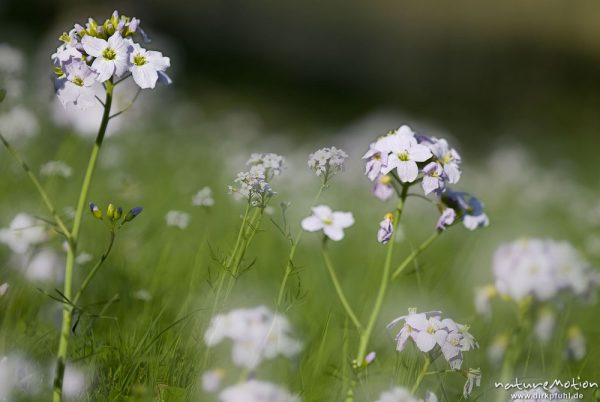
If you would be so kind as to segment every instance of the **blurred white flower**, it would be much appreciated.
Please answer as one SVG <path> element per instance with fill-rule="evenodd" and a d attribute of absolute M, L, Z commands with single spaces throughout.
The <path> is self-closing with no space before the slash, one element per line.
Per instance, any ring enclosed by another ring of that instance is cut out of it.
<path fill-rule="evenodd" d="M 150 301 L 152 299 L 152 295 L 148 290 L 142 289 L 138 289 L 140 290 L 135 291 L 132 295 L 133 298 L 146 302 Z"/>
<path fill-rule="evenodd" d="M 272 359 L 279 355 L 291 358 L 300 352 L 303 344 L 291 337 L 291 327 L 288 321 L 284 316 L 275 313 L 263 306 L 250 309 L 241 309 L 233 310 L 226 314 L 221 314 L 212 318 L 210 325 L 204 335 L 205 343 L 211 348 L 227 338 L 233 341 L 232 358 L 235 365 L 252 369 L 258 367 L 262 361 Z"/>
<path fill-rule="evenodd" d="M 236 384 L 225 389 L 219 395 L 219 400 L 222 402 L 300 402 L 301 398 L 293 394 L 278 385 L 253 379 L 246 382 Z"/>
<path fill-rule="evenodd" d="M 250 167 L 250 172 L 254 172 L 264 176 L 267 181 L 269 181 L 275 176 L 279 176 L 282 172 L 284 168 L 284 163 L 285 161 L 283 157 L 277 154 L 271 153 L 252 153 L 246 164 Z"/>
<path fill-rule="evenodd" d="M 600 274 L 589 265 L 569 243 L 551 240 L 535 239 L 524 239 L 500 246 L 496 251 L 493 258 L 493 271 L 496 282 L 496 287 L 502 295 L 509 296 L 517 301 L 531 295 L 538 300 L 545 301 L 555 297 L 560 291 L 569 292 L 584 299 L 593 296 L 600 282 Z"/>
<path fill-rule="evenodd" d="M 30 361 L 17 354 L 12 354 L 0 358 L 0 401 L 4 401 L 9 402 L 14 400 L 14 392 L 19 391 L 30 395 L 38 392 L 42 384 L 42 374 L 38 368 Z"/>
<path fill-rule="evenodd" d="M 476 312 L 484 317 L 484 318 L 489 319 L 491 316 L 491 309 L 490 300 L 495 297 L 496 297 L 498 293 L 496 289 L 493 285 L 487 285 L 485 286 L 477 287 L 475 290 L 475 301 L 474 301 Z"/>
<path fill-rule="evenodd" d="M 49 161 L 45 163 L 40 167 L 40 174 L 44 176 L 59 176 L 65 178 L 67 178 L 71 176 L 73 172 L 73 169 L 63 161 Z"/>
<path fill-rule="evenodd" d="M 509 343 L 509 336 L 506 334 L 501 334 L 494 337 L 487 351 L 487 356 L 491 364 L 495 367 L 499 367 L 503 362 L 505 353 Z"/>
<path fill-rule="evenodd" d="M 93 259 L 93 256 L 90 254 L 85 252 L 81 252 L 76 258 L 75 260 L 76 264 L 81 265 L 83 265 L 89 262 Z"/>
<path fill-rule="evenodd" d="M 165 217 L 167 226 L 176 227 L 180 229 L 184 229 L 188 227 L 190 220 L 190 215 L 182 211 L 172 210 L 168 211 Z"/>
<path fill-rule="evenodd" d="M 24 254 L 33 246 L 44 242 L 48 239 L 48 235 L 44 225 L 33 217 L 25 213 L 18 213 L 13 219 L 8 228 L 0 229 L 0 243 L 6 244 L 15 254 Z"/>
<path fill-rule="evenodd" d="M 19 74 L 23 71 L 25 62 L 23 54 L 19 49 L 13 47 L 3 42 L 0 46 L 0 73 L 11 75 L 15 75 Z"/>
<path fill-rule="evenodd" d="M 4 113 L 0 114 L 0 131 L 5 138 L 10 142 L 17 142 L 34 137 L 39 132 L 39 124 L 36 116 L 29 110 L 21 106 L 14 106 L 11 109 Z"/>
<path fill-rule="evenodd" d="M 586 353 L 586 341 L 582 333 L 580 328 L 574 325 L 569 327 L 567 331 L 567 342 L 566 355 L 568 359 L 577 361 L 581 360 L 585 357 Z"/>
<path fill-rule="evenodd" d="M 337 173 L 344 169 L 344 163 L 348 156 L 343 150 L 333 147 L 328 148 L 322 148 L 309 155 L 308 162 L 308 166 L 314 171 L 317 176 L 321 177 L 324 183 L 326 183 Z"/>
<path fill-rule="evenodd" d="M 380 395 L 376 402 L 419 402 L 419 400 L 415 397 L 406 389 L 402 387 L 395 387 L 390 390 L 385 391 Z"/>
<path fill-rule="evenodd" d="M 311 232 L 322 230 L 326 236 L 332 240 L 337 241 L 344 239 L 344 229 L 348 228 L 354 224 L 354 219 L 351 212 L 332 211 L 331 208 L 325 205 L 320 205 L 312 208 L 312 215 L 302 220 L 301 225 L 304 230 Z"/>
<path fill-rule="evenodd" d="M 192 199 L 192 203 L 194 206 L 211 207 L 214 205 L 213 193 L 211 187 L 205 186 L 197 192 Z"/>
<path fill-rule="evenodd" d="M 65 371 L 63 381 L 63 389 L 62 387 L 63 395 L 68 399 L 72 399 L 81 400 L 82 393 L 87 389 L 87 383 L 86 376 L 85 372 L 78 368 L 73 366 L 67 365 Z"/>
<path fill-rule="evenodd" d="M 4 296 L 7 292 L 9 288 L 9 284 L 7 283 L 2 283 L 0 286 L 0 296 Z"/>
<path fill-rule="evenodd" d="M 553 310 L 547 307 L 540 309 L 538 314 L 534 329 L 534 332 L 536 336 L 542 344 L 547 344 L 551 339 L 553 335 L 556 322 L 556 318 L 555 314 Z"/>
<path fill-rule="evenodd" d="M 202 376 L 202 387 L 204 391 L 211 393 L 218 391 L 221 387 L 221 383 L 225 375 L 225 371 L 222 369 L 215 369 L 209 370 L 204 372 Z"/>
<path fill-rule="evenodd" d="M 50 282 L 57 281 L 62 273 L 63 261 L 61 257 L 58 253 L 51 249 L 43 249 L 35 253 L 25 267 L 25 275 L 29 280 L 37 282 Z"/>

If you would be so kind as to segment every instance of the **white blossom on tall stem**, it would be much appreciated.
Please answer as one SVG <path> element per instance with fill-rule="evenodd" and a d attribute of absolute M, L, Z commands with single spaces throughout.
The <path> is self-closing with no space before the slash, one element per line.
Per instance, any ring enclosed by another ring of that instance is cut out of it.
<path fill-rule="evenodd" d="M 70 103 L 81 109 L 86 109 L 94 105 L 96 101 L 95 96 L 95 91 L 93 87 L 96 82 L 97 75 L 85 62 L 78 60 L 73 60 L 65 65 L 63 76 L 58 78 L 55 82 L 57 95 L 60 101 L 65 107 Z"/>
<path fill-rule="evenodd" d="M 322 230 L 326 236 L 332 240 L 337 241 L 344 239 L 344 229 L 348 228 L 354 224 L 354 218 L 351 212 L 332 211 L 331 207 L 324 205 L 320 205 L 312 208 L 312 215 L 302 220 L 301 225 L 304 230 L 311 232 L 320 231 Z"/>
<path fill-rule="evenodd" d="M 116 32 L 106 40 L 88 35 L 85 35 L 81 40 L 84 49 L 88 55 L 95 57 L 94 61 L 92 62 L 91 67 L 97 74 L 97 81 L 102 82 L 107 80 L 112 76 L 121 77 L 127 71 L 129 66 L 128 61 L 131 49 L 129 44 L 124 40 L 119 32 Z"/>
<path fill-rule="evenodd" d="M 150 88 L 154 88 L 159 77 L 159 72 L 165 72 L 170 66 L 170 57 L 164 57 L 161 52 L 147 50 L 141 47 L 139 44 L 133 43 L 130 49 L 130 61 L 133 80 L 143 89 Z"/>
<path fill-rule="evenodd" d="M 405 183 L 413 182 L 418 177 L 419 169 L 416 162 L 424 162 L 431 158 L 432 154 L 428 147 L 418 144 L 413 131 L 407 126 L 402 126 L 397 132 L 382 139 L 385 149 L 390 152 L 387 165 L 382 171 L 385 175 L 395 169 L 400 180 Z"/>

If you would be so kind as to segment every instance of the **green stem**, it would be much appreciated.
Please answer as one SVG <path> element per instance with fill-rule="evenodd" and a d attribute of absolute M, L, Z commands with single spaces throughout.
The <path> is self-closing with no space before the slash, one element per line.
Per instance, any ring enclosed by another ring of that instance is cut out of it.
<path fill-rule="evenodd" d="M 98 134 L 91 153 L 84 179 L 81 189 L 78 202 L 73 226 L 69 240 L 65 270 L 64 287 L 63 294 L 67 300 L 71 300 L 72 290 L 72 280 L 75 258 L 83 214 L 85 208 L 90 186 L 95 169 L 98 156 L 106 131 L 107 126 L 110 118 L 110 112 L 112 101 L 113 85 L 111 81 L 107 81 L 105 86 L 106 98 L 104 105 L 104 111 Z M 69 303 L 63 303 L 63 309 L 62 326 L 59 341 L 55 376 L 54 381 L 53 402 L 62 402 L 62 387 L 68 349 L 68 345 L 73 314 L 73 305 Z"/>
<path fill-rule="evenodd" d="M 324 243 L 322 249 L 322 254 L 325 264 L 334 286 L 337 295 L 344 309 L 348 316 L 355 326 L 359 332 L 362 332 L 362 325 L 358 319 L 352 308 L 349 303 L 344 293 L 338 278 L 332 265 L 331 261 L 325 247 Z"/>
<path fill-rule="evenodd" d="M 82 283 L 81 287 L 76 293 L 73 299 L 72 304 L 76 306 L 81 296 L 84 292 L 91 281 L 110 253 L 115 239 L 115 233 L 113 229 L 111 229 L 110 234 L 110 240 L 108 245 L 105 251 L 102 255 L 100 259 L 94 266 L 90 271 Z"/>
<path fill-rule="evenodd" d="M 398 277 L 409 264 L 426 249 L 441 235 L 442 231 L 436 231 L 408 256 L 406 258 L 393 273 L 391 279 L 394 280 Z"/>
<path fill-rule="evenodd" d="M 43 188 L 36 176 L 25 161 L 20 156 L 17 152 L 0 133 L 0 140 L 12 156 L 22 167 L 40 195 L 45 205 L 51 214 L 65 237 L 70 241 L 71 234 L 64 223 L 50 199 L 48 195 Z"/>
<path fill-rule="evenodd" d="M 296 251 L 304 231 L 305 230 L 300 229 L 297 234 L 292 244 L 286 265 L 283 278 L 279 289 L 277 301 L 276 305 L 279 310 L 281 307 L 285 293 L 287 282 L 293 270 L 293 260 L 295 256 Z M 321 184 L 320 188 L 311 204 L 311 208 L 315 206 L 316 203 L 320 197 L 325 187 L 325 184 Z"/>
<path fill-rule="evenodd" d="M 428 370 L 431 364 L 431 360 L 427 357 L 426 356 L 426 360 L 416 380 L 416 381 L 411 390 L 411 394 L 412 392 L 413 396 L 418 389 L 423 379 L 427 374 L 427 370 Z"/>
<path fill-rule="evenodd" d="M 380 286 L 376 300 L 367 325 L 365 331 L 360 335 L 359 347 L 356 360 L 357 367 L 363 367 L 370 338 L 376 322 L 380 313 L 389 283 L 390 279 L 390 273 L 394 247 L 398 226 L 404 207 L 409 185 L 404 184 L 397 207 L 397 211 L 394 219 L 392 236 L 388 243 L 387 252 Z"/>

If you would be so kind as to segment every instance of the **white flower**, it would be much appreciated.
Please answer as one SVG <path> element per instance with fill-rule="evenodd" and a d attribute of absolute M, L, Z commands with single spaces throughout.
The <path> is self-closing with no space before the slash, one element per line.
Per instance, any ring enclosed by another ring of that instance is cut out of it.
<path fill-rule="evenodd" d="M 9 75 L 17 74 L 23 71 L 23 69 L 25 62 L 23 54 L 19 49 L 9 46 L 8 44 L 2 43 L 0 46 L 0 73 L 3 73 Z"/>
<path fill-rule="evenodd" d="M 431 162 L 423 168 L 424 175 L 422 181 L 422 187 L 425 194 L 426 195 L 432 192 L 436 192 L 439 193 L 443 191 L 445 184 L 444 185 L 443 169 L 439 162 Z"/>
<path fill-rule="evenodd" d="M 63 260 L 54 250 L 48 249 L 44 249 L 34 254 L 34 255 L 26 266 L 25 276 L 30 280 L 38 282 L 49 282 L 58 280 L 63 264 Z"/>
<path fill-rule="evenodd" d="M 302 220 L 301 225 L 304 230 L 311 232 L 322 230 L 326 236 L 335 241 L 343 240 L 344 234 L 344 230 L 354 224 L 354 219 L 352 213 L 346 212 L 332 211 L 331 208 L 325 205 L 320 205 L 312 208 L 313 215 L 310 216 Z"/>
<path fill-rule="evenodd" d="M 233 362 L 236 366 L 254 369 L 264 360 L 272 359 L 279 355 L 291 358 L 300 352 L 302 345 L 290 336 L 291 332 L 291 326 L 285 317 L 279 314 L 275 314 L 263 305 L 258 308 L 233 310 L 226 314 L 221 314 L 213 317 L 204 337 L 205 343 L 211 348 L 226 339 L 233 340 L 232 355 Z"/>
<path fill-rule="evenodd" d="M 33 137 L 39 132 L 39 123 L 36 116 L 29 110 L 21 106 L 15 106 L 5 113 L 0 115 L 0 131 L 7 139 L 9 141 L 13 142 Z"/>
<path fill-rule="evenodd" d="M 122 76 L 128 70 L 128 56 L 130 48 L 127 42 L 124 40 L 119 32 L 115 32 L 108 40 L 105 40 L 88 35 L 84 36 L 81 41 L 84 49 L 89 55 L 95 57 L 91 67 L 98 75 L 97 79 L 100 83 L 106 81 L 114 75 L 118 77 Z"/>
<path fill-rule="evenodd" d="M 496 336 L 495 336 L 492 342 L 487 351 L 487 356 L 491 364 L 496 367 L 498 367 L 503 363 L 505 353 L 509 343 L 509 336 L 505 334 L 501 334 Z"/>
<path fill-rule="evenodd" d="M 251 169 L 249 172 L 239 172 L 234 182 L 235 186 L 229 186 L 229 192 L 232 194 L 238 194 L 246 200 L 252 206 L 265 208 L 271 196 L 276 194 L 266 179 L 264 171 L 260 168 Z"/>
<path fill-rule="evenodd" d="M 462 353 L 468 351 L 472 350 L 478 347 L 477 343 L 474 338 L 468 331 L 468 327 L 462 324 L 458 324 L 451 319 L 441 319 L 441 312 L 436 311 L 424 313 L 416 313 L 416 309 L 409 309 L 409 314 L 395 319 L 386 327 L 391 328 L 401 321 L 405 322 L 396 336 L 396 349 L 401 352 L 410 338 L 421 352 L 428 353 L 435 349 L 442 352 L 442 353 L 452 369 L 459 369 L 462 363 L 463 359 Z"/>
<path fill-rule="evenodd" d="M 439 139 L 432 137 L 428 139 L 429 141 L 429 147 L 434 155 L 441 165 L 443 172 L 449 183 L 454 184 L 459 181 L 461 174 L 460 168 L 461 158 L 459 154 L 454 149 L 449 146 L 448 142 L 444 139 Z"/>
<path fill-rule="evenodd" d="M 465 399 L 468 399 L 471 394 L 474 387 L 479 387 L 481 384 L 481 369 L 468 369 L 467 374 L 467 380 L 464 385 L 463 390 L 463 395 Z"/>
<path fill-rule="evenodd" d="M 385 215 L 383 220 L 379 224 L 379 229 L 377 233 L 377 239 L 379 243 L 386 244 L 390 240 L 393 234 L 394 227 L 393 226 L 393 213 L 389 213 Z"/>
<path fill-rule="evenodd" d="M 65 65 L 65 75 L 55 80 L 56 90 L 57 96 L 65 108 L 68 104 L 72 103 L 80 109 L 87 109 L 95 105 L 96 102 L 94 86 L 98 75 L 83 61 L 72 61 Z"/>
<path fill-rule="evenodd" d="M 82 252 L 76 257 L 75 262 L 79 265 L 83 265 L 89 262 L 93 259 L 93 256 L 91 254 L 84 252 Z"/>
<path fill-rule="evenodd" d="M 73 172 L 72 168 L 63 161 L 48 161 L 40 167 L 40 174 L 44 176 L 60 176 L 64 178 L 67 178 L 71 176 Z"/>
<path fill-rule="evenodd" d="M 419 402 L 419 400 L 415 397 L 406 389 L 402 387 L 395 387 L 390 390 L 383 392 L 379 397 L 376 402 Z"/>
<path fill-rule="evenodd" d="M 388 175 L 378 175 L 374 181 L 372 192 L 376 197 L 383 201 L 390 199 L 394 194 L 395 190 L 392 184 L 392 177 Z"/>
<path fill-rule="evenodd" d="M 2 283 L 0 286 L 0 296 L 4 296 L 7 292 L 9 288 L 9 284 L 7 283 Z"/>
<path fill-rule="evenodd" d="M 326 182 L 337 173 L 344 169 L 344 163 L 348 156 L 343 150 L 333 147 L 328 148 L 322 148 L 309 155 L 308 162 L 308 166 L 314 171 L 317 176 L 322 177 L 323 181 Z"/>
<path fill-rule="evenodd" d="M 41 387 L 43 375 L 37 367 L 30 361 L 17 354 L 0 357 L 0 401 L 11 401 L 15 400 L 15 391 L 32 395 L 38 392 Z"/>
<path fill-rule="evenodd" d="M 206 186 L 199 190 L 196 194 L 192 199 L 192 204 L 195 206 L 211 207 L 214 205 L 214 201 L 211 188 Z"/>
<path fill-rule="evenodd" d="M 219 400 L 222 402 L 299 402 L 302 400 L 299 397 L 290 393 L 285 389 L 274 384 L 253 379 L 246 382 L 236 384 L 225 389 L 219 395 Z"/>
<path fill-rule="evenodd" d="M 503 295 L 509 296 L 518 302 L 529 295 L 540 301 L 547 301 L 554 297 L 560 292 L 570 292 L 576 296 L 587 298 L 594 293 L 600 283 L 599 275 L 580 255 L 569 243 L 551 240 L 535 239 L 525 239 L 502 245 L 496 250 L 493 260 L 493 271 L 498 291 Z"/>
<path fill-rule="evenodd" d="M 225 371 L 221 369 L 215 369 L 206 371 L 202 375 L 202 386 L 203 390 L 207 392 L 212 393 L 216 392 L 221 387 L 221 383 L 225 375 Z"/>
<path fill-rule="evenodd" d="M 66 398 L 73 399 L 77 398 L 79 400 L 87 387 L 86 374 L 81 370 L 73 366 L 67 365 L 65 369 L 63 381 L 63 393 Z"/>
<path fill-rule="evenodd" d="M 190 215 L 182 211 L 172 210 L 167 212 L 165 218 L 167 226 L 177 227 L 180 229 L 184 229 L 188 227 L 190 220 Z"/>
<path fill-rule="evenodd" d="M 586 353 L 586 342 L 584 337 L 579 327 L 575 326 L 570 326 L 567 331 L 567 345 L 566 354 L 567 358 L 577 361 L 581 360 L 585 357 Z"/>
<path fill-rule="evenodd" d="M 152 299 L 152 294 L 147 290 L 143 289 L 139 289 L 133 293 L 132 297 L 141 301 L 148 302 Z"/>
<path fill-rule="evenodd" d="M 278 176 L 282 174 L 285 164 L 284 158 L 280 155 L 272 153 L 252 153 L 246 165 L 250 166 L 250 172 L 254 172 L 263 175 L 268 182 L 275 176 Z"/>
<path fill-rule="evenodd" d="M 547 344 L 551 339 L 553 335 L 556 322 L 556 318 L 555 314 L 552 309 L 548 308 L 542 308 L 539 312 L 535 325 L 534 330 L 535 335 L 539 339 L 542 344 Z"/>
<path fill-rule="evenodd" d="M 487 285 L 475 289 L 475 308 L 478 314 L 482 315 L 484 318 L 489 319 L 491 315 L 491 311 L 490 300 L 495 297 L 498 293 L 496 289 L 493 285 Z"/>
<path fill-rule="evenodd" d="M 47 233 L 43 225 L 30 215 L 23 213 L 18 213 L 11 222 L 9 228 L 4 229 L 0 229 L 0 242 L 6 244 L 14 253 L 23 254 L 27 252 L 30 248 L 32 246 L 45 242 L 48 238 Z"/>
<path fill-rule="evenodd" d="M 161 52 L 155 51 L 151 51 L 144 49 L 138 44 L 132 42 L 129 59 L 131 65 L 130 69 L 134 80 L 142 89 L 150 88 L 154 88 L 159 77 L 159 72 L 163 72 L 170 67 L 170 61 L 169 57 L 164 57 Z"/>
<path fill-rule="evenodd" d="M 427 161 L 432 155 L 431 151 L 424 145 L 418 144 L 413 132 L 408 126 L 401 126 L 394 134 L 386 136 L 381 140 L 383 148 L 390 152 L 387 165 L 382 171 L 385 175 L 396 168 L 399 179 L 403 182 L 412 182 L 417 178 L 419 171 L 417 163 Z"/>

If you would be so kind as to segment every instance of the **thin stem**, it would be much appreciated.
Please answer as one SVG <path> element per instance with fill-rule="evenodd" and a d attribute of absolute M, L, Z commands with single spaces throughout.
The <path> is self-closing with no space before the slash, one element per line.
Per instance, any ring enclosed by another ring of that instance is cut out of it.
<path fill-rule="evenodd" d="M 110 240 L 105 252 L 101 255 L 100 259 L 94 266 L 90 271 L 84 280 L 80 288 L 76 293 L 73 299 L 72 303 L 76 306 L 81 296 L 99 269 L 107 258 L 111 251 L 114 243 L 115 238 L 115 234 L 114 230 L 110 230 Z"/>
<path fill-rule="evenodd" d="M 71 235 L 69 230 L 67 228 L 50 199 L 48 195 L 43 188 L 36 176 L 27 164 L 20 156 L 17 152 L 9 143 L 1 133 L 0 136 L 0 140 L 12 156 L 22 167 L 40 195 L 45 205 L 51 214 L 65 237 L 69 240 Z"/>
<path fill-rule="evenodd" d="M 370 338 L 376 322 L 382 307 L 383 303 L 389 283 L 391 266 L 398 225 L 400 221 L 409 187 L 410 186 L 404 183 L 397 207 L 397 211 L 394 219 L 392 236 L 388 243 L 387 252 L 384 265 L 381 282 L 377 297 L 367 325 L 365 331 L 361 334 L 356 361 L 357 367 L 363 367 Z"/>
<path fill-rule="evenodd" d="M 286 265 L 283 278 L 279 289 L 277 301 L 276 305 L 279 310 L 283 302 L 284 295 L 287 282 L 293 270 L 293 260 L 295 256 L 296 251 L 304 231 L 300 229 L 297 234 L 292 244 Z M 325 188 L 325 184 L 322 183 L 316 195 L 311 204 L 311 208 L 315 206 L 322 193 Z"/>
<path fill-rule="evenodd" d="M 423 242 L 418 248 L 414 249 L 410 255 L 405 258 L 392 275 L 391 279 L 395 280 L 411 262 L 433 243 L 433 241 L 441 235 L 442 231 L 437 231 Z"/>
<path fill-rule="evenodd" d="M 325 247 L 324 243 L 321 251 L 327 269 L 332 281 L 337 295 L 344 309 L 348 316 L 355 326 L 359 332 L 362 332 L 362 324 L 361 324 L 345 296 L 341 285 L 333 267 L 330 259 Z"/>
<path fill-rule="evenodd" d="M 141 88 L 138 88 L 138 89 L 135 96 L 134 97 L 129 103 L 126 107 L 121 110 L 110 116 L 109 115 L 109 120 L 114 118 L 120 115 L 126 111 L 133 106 L 134 102 L 136 101 L 139 96 L 141 92 Z M 117 83 L 120 82 L 119 80 Z"/>
<path fill-rule="evenodd" d="M 72 279 L 78 240 L 83 214 L 85 208 L 91 182 L 95 169 L 98 156 L 106 131 L 109 119 L 112 101 L 113 85 L 111 81 L 107 81 L 105 84 L 106 97 L 104 111 L 98 134 L 91 153 L 81 189 L 68 246 L 65 270 L 64 288 L 63 293 L 66 299 L 70 300 L 72 293 Z M 59 341 L 59 345 L 57 353 L 57 363 L 54 382 L 53 398 L 53 402 L 62 402 L 62 388 L 67 356 L 69 339 L 73 314 L 73 305 L 70 303 L 63 303 L 63 309 L 62 326 Z"/>
<path fill-rule="evenodd" d="M 416 380 L 416 381 L 411 390 L 411 393 L 414 394 L 418 389 L 423 379 L 427 374 L 427 370 L 428 370 L 431 364 L 431 361 L 429 357 L 426 357 L 426 360 Z"/>

